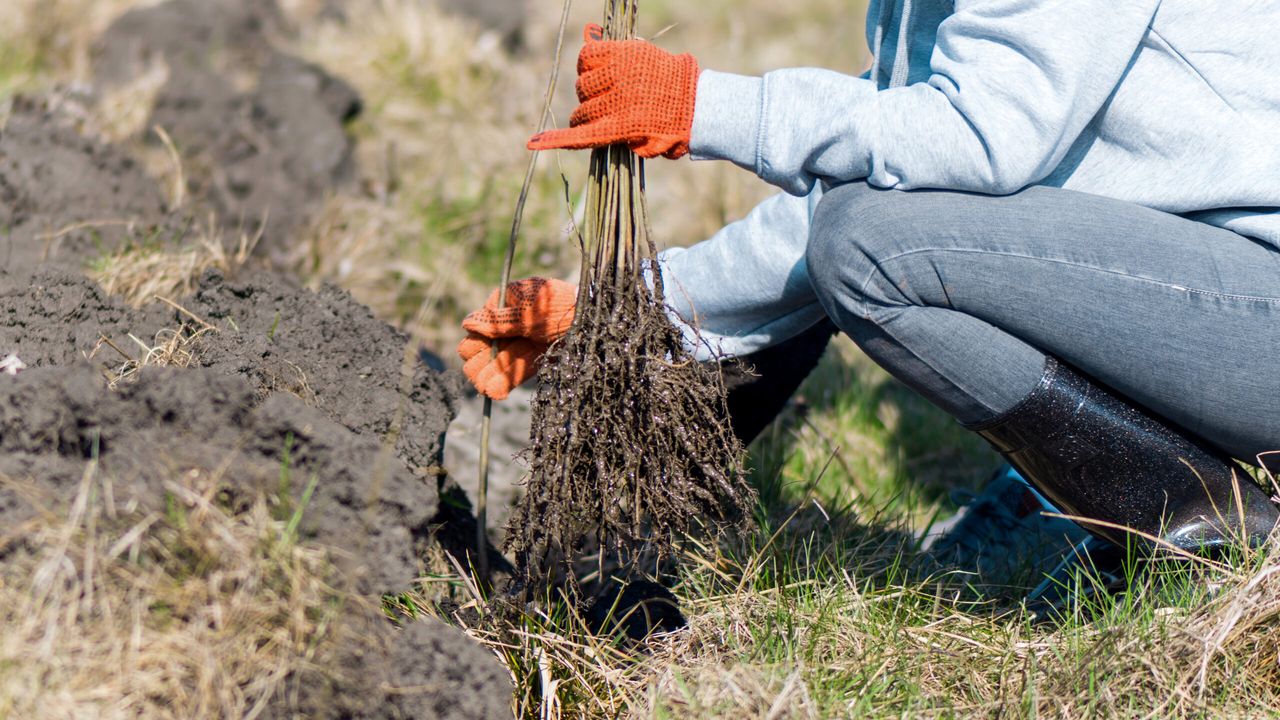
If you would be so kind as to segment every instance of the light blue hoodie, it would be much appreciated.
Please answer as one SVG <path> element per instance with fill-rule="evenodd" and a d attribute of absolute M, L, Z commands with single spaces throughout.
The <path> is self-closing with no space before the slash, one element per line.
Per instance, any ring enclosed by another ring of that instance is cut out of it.
<path fill-rule="evenodd" d="M 663 276 L 674 311 L 700 328 L 699 356 L 746 354 L 783 341 L 817 322 L 823 315 L 810 286 L 804 260 L 810 221 L 825 188 L 861 178 L 880 188 L 934 188 L 1007 195 L 1035 183 L 1103 195 L 1186 216 L 1280 246 L 1280 0 L 887 0 L 870 6 L 867 35 L 878 61 L 862 78 L 819 69 L 785 69 L 754 78 L 707 71 L 700 77 L 691 148 L 694 158 L 729 160 L 785 190 L 706 242 L 662 253 Z"/>

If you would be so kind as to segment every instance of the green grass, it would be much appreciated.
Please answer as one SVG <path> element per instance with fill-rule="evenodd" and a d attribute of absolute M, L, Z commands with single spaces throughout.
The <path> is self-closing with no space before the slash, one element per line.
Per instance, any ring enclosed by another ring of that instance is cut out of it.
<path fill-rule="evenodd" d="M 39 57 L 28 48 L 23 47 L 16 43 L 0 37 L 0 103 L 4 102 L 15 93 L 30 86 L 33 79 L 44 69 L 39 61 Z"/>
<path fill-rule="evenodd" d="M 838 718 L 953 717 L 1272 717 L 1277 697 L 1273 614 L 1260 624 L 1240 626 L 1246 641 L 1220 654 L 1205 650 L 1205 629 L 1222 625 L 1231 594 L 1210 595 L 1199 578 L 1141 579 L 1128 595 L 1088 602 L 1061 623 L 1037 624 L 1018 607 L 951 603 L 923 587 L 903 582 L 896 571 L 896 540 L 881 528 L 858 527 L 855 519 L 837 516 L 819 521 L 810 515 L 774 537 L 765 531 L 734 548 L 706 549 L 687 558 L 675 589 L 691 622 L 688 629 L 632 649 L 614 638 L 591 638 L 560 608 L 548 616 L 526 615 L 517 630 L 496 634 L 482 621 L 471 632 L 497 647 L 517 678 L 520 716 L 684 718 L 799 717 Z M 1195 676 L 1204 660 L 1207 673 L 1203 683 Z M 1267 647 L 1261 654 L 1249 647 L 1258 643 Z"/>
<path fill-rule="evenodd" d="M 918 524 L 951 507 L 947 496 L 952 489 L 978 489 L 1000 462 L 998 458 L 977 436 L 964 430 L 954 420 L 893 379 L 841 335 L 798 394 L 798 407 L 767 431 L 751 450 L 751 467 L 767 502 L 815 500 L 828 510 L 882 513 L 888 511 Z"/>
<path fill-rule="evenodd" d="M 951 513 L 945 490 L 980 485 L 999 460 L 978 441 L 888 377 L 845 341 L 836 345 L 800 392 L 809 411 L 785 415 L 752 449 L 752 473 L 761 494 L 759 529 L 736 540 L 689 546 L 672 584 L 690 623 L 686 630 L 635 647 L 616 637 L 593 638 L 562 604 L 550 602 L 514 621 L 470 618 L 461 622 L 472 635 L 490 644 L 514 673 L 519 717 L 753 718 L 758 717 L 870 718 L 1071 717 L 1279 717 L 1280 587 L 1276 555 L 1248 554 L 1217 568 L 1164 565 L 1133 577 L 1129 592 L 1114 596 L 1076 593 L 1077 602 L 1051 621 L 1035 618 L 1014 596 L 986 597 L 911 576 L 907 567 L 916 551 L 915 534 L 933 515 Z M 456 600 L 468 598 L 466 583 L 455 577 L 451 586 Z M 1086 575 L 1077 579 L 1085 588 L 1096 581 Z"/>

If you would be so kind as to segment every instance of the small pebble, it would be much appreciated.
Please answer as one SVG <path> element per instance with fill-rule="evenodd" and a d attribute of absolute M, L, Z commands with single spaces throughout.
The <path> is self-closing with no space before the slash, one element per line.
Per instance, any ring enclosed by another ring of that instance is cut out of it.
<path fill-rule="evenodd" d="M 0 360 L 0 372 L 11 376 L 15 376 L 20 372 L 24 370 L 28 367 L 24 362 L 20 360 L 16 354 L 11 353 L 2 360 Z"/>

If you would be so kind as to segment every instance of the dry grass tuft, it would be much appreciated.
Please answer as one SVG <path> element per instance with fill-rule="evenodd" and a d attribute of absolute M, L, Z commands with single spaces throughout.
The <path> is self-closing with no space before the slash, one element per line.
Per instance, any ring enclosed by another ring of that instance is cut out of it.
<path fill-rule="evenodd" d="M 136 308 L 149 303 L 158 297 L 185 297 L 194 292 L 201 276 L 207 271 L 216 269 L 230 276 L 248 263 L 258 239 L 243 234 L 233 250 L 224 245 L 215 221 L 211 218 L 195 239 L 182 238 L 177 249 L 164 242 L 137 241 L 127 244 L 119 250 L 95 261 L 87 274 L 108 293 L 121 298 Z"/>
<path fill-rule="evenodd" d="M 1086 644 L 1047 672 L 1044 708 L 1066 716 L 1098 715 L 1111 716 L 1133 715 L 1139 708 L 1146 717 L 1253 717 L 1272 714 L 1280 704 L 1280 545 L 1274 541 L 1265 551 L 1251 551 L 1231 563 L 1168 569 L 1134 591 L 1145 607 L 1124 608 L 1131 611 L 1093 617 L 1076 628 Z M 1059 632 L 1043 645 L 1042 657 L 1062 657 L 1062 646 L 1071 647 L 1074 639 Z M 1098 688 L 1082 687 L 1081 679 L 1106 678 L 1108 682 Z"/>
<path fill-rule="evenodd" d="M 217 330 L 211 325 L 193 325 L 184 323 L 176 328 L 166 328 L 157 333 L 152 344 L 146 343 L 132 335 L 128 336 L 142 353 L 136 356 L 104 336 L 91 354 L 91 358 L 103 351 L 104 346 L 122 357 L 123 363 L 107 373 L 108 386 L 115 390 L 120 384 L 134 380 L 145 367 L 169 367 L 186 368 L 195 365 L 198 360 L 199 341 L 204 335 Z"/>
<path fill-rule="evenodd" d="M 234 517 L 214 502 L 219 479 L 192 473 L 167 486 L 171 509 L 166 514 L 128 512 L 111 501 L 110 482 L 91 466 L 67 512 L 46 512 L 22 527 L 6 529 L 0 544 L 7 554 L 0 572 L 0 716 L 18 718 L 92 718 L 256 717 L 292 674 L 311 667 L 339 638 L 335 618 L 351 611 L 352 598 L 333 583 L 333 568 L 325 551 L 296 540 L 296 519 L 275 520 L 264 502 Z M 3 477 L 0 484 L 20 490 L 17 482 Z"/>

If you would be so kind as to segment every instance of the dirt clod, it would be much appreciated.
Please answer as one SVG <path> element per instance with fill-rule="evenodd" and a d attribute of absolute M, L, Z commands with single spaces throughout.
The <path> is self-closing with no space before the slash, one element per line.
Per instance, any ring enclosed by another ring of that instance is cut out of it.
<path fill-rule="evenodd" d="M 159 125 L 170 134 L 183 156 L 189 191 L 217 213 L 225 225 L 263 236 L 256 250 L 282 264 L 289 253 L 289 240 L 331 192 L 351 181 L 353 142 L 344 125 L 359 114 L 362 103 L 353 88 L 321 68 L 277 49 L 286 27 L 274 0 L 172 0 L 126 13 L 107 30 L 97 43 L 94 62 L 95 79 L 106 88 L 125 86 L 161 63 L 168 77 L 157 95 L 148 128 Z"/>
<path fill-rule="evenodd" d="M 353 300 L 347 292 L 330 285 L 315 293 L 292 286 L 286 279 L 263 273 L 243 281 L 227 282 L 219 273 L 210 272 L 184 307 L 222 329 L 208 337 L 199 364 L 223 373 L 247 377 L 261 397 L 282 391 L 294 395 L 359 435 L 376 438 L 396 437 L 396 456 L 412 469 L 426 470 L 440 466 L 444 433 L 454 414 L 460 381 L 456 374 L 437 374 L 414 356 L 407 365 L 404 356 L 408 337 L 375 318 L 369 309 Z"/>
<path fill-rule="evenodd" d="M 510 701 L 512 686 L 507 672 L 488 651 L 481 648 L 461 631 L 437 622 L 420 622 L 407 627 L 396 637 L 391 656 L 392 673 L 388 680 L 400 717 L 427 720 L 498 720 L 511 717 Z"/>
<path fill-rule="evenodd" d="M 512 717 L 510 702 L 512 687 L 510 678 L 494 656 L 458 630 L 435 620 L 413 621 L 398 629 L 369 613 L 343 630 L 362 634 L 361 642 L 339 650 L 337 661 L 329 664 L 336 672 L 305 672 L 289 680 L 301 691 L 284 695 L 267 710 L 265 717 L 271 720 L 307 719 L 318 720 L 505 720 Z"/>
<path fill-rule="evenodd" d="M 31 270 L 43 264 L 76 267 L 120 245 L 125 239 L 164 235 L 175 230 L 166 226 L 167 209 L 160 190 L 137 162 L 125 152 L 80 135 L 70 122 L 38 99 L 24 98 L 17 100 L 7 124 L 0 128 L 0 268 L 11 271 Z"/>

